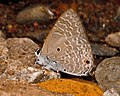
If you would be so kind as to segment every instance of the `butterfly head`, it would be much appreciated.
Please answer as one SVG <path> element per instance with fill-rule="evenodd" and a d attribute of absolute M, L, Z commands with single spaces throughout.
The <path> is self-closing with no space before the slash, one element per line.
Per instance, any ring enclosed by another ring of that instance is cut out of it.
<path fill-rule="evenodd" d="M 41 55 L 41 50 L 40 49 L 36 49 L 38 50 L 35 52 L 36 58 L 37 56 L 35 63 L 38 64 L 43 65 L 44 61 L 45 63 L 44 59 Z"/>
<path fill-rule="evenodd" d="M 37 49 L 37 51 L 35 53 L 36 56 L 39 56 L 41 54 L 41 50 L 39 49 Z"/>
<path fill-rule="evenodd" d="M 61 69 L 60 65 L 55 62 L 51 60 L 50 59 L 50 58 L 46 56 L 42 56 L 41 54 L 41 50 L 39 49 L 35 52 L 36 58 L 37 56 L 35 63 L 41 65 L 43 65 L 41 66 L 47 69 L 54 69 L 56 71 L 59 69 Z"/>

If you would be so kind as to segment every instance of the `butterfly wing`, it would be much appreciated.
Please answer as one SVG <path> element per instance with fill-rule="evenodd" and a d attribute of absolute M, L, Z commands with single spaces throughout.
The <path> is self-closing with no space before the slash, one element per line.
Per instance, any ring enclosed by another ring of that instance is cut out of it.
<path fill-rule="evenodd" d="M 51 31 L 47 37 L 44 43 L 41 53 L 41 55 L 46 56 L 52 60 L 56 62 L 61 65 L 63 69 L 64 67 L 66 73 L 74 75 L 78 75 L 78 76 L 87 74 L 88 73 L 89 73 L 93 66 L 93 58 L 90 45 L 87 38 L 83 25 L 82 25 L 80 20 L 76 13 L 72 10 L 74 9 L 70 9 L 68 10 L 62 14 L 53 27 Z M 61 69 L 60 71 L 62 71 Z"/>

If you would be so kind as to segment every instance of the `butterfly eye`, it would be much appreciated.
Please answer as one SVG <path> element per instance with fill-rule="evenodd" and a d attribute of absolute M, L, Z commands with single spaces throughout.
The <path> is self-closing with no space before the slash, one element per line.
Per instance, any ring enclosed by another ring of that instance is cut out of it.
<path fill-rule="evenodd" d="M 58 53 L 60 51 L 62 50 L 59 48 L 57 48 Z"/>
<path fill-rule="evenodd" d="M 36 52 L 38 56 L 40 52 L 40 49 L 39 48 Z"/>

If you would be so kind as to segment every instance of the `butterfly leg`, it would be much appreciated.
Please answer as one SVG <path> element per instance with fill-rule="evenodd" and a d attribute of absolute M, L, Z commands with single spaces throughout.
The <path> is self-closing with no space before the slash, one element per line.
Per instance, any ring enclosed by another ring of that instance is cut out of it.
<path fill-rule="evenodd" d="M 56 74 L 58 78 L 61 78 L 61 75 L 58 69 Z"/>

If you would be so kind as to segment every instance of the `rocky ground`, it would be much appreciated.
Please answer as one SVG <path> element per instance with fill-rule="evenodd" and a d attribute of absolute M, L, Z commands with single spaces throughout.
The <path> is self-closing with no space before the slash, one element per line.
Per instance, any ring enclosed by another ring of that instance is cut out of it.
<path fill-rule="evenodd" d="M 119 76 L 120 70 L 120 0 L 91 0 L 91 2 L 88 0 L 78 0 L 74 1 L 70 0 L 69 1 L 63 0 L 59 1 L 53 0 L 26 0 L 18 1 L 10 0 L 6 1 L 0 1 L 0 96 L 41 96 L 81 96 L 79 95 L 84 96 L 84 94 L 88 94 L 92 96 L 90 92 L 94 89 L 99 91 L 93 91 L 96 96 L 102 96 L 103 92 L 109 89 L 112 94 L 117 94 L 117 91 L 120 95 L 120 74 Z M 74 81 L 70 80 L 76 77 L 72 77 L 65 74 L 61 74 L 62 77 L 61 81 L 46 81 L 50 79 L 57 78 L 54 72 L 46 70 L 42 71 L 42 67 L 34 63 L 36 58 L 34 53 L 38 48 L 42 48 L 45 39 L 58 18 L 63 12 L 69 8 L 73 8 L 81 19 L 84 26 L 86 30 L 86 33 L 90 42 L 92 49 L 94 58 L 94 62 L 96 66 L 93 70 L 93 76 L 83 78 L 77 76 L 76 84 Z M 69 85 L 74 84 L 73 88 L 68 89 L 64 86 L 71 86 Z M 84 89 L 82 93 L 80 93 L 76 90 L 82 90 L 80 89 Z M 110 96 L 106 94 L 111 94 L 107 92 L 104 96 Z M 85 83 L 84 79 L 90 82 Z M 65 82 L 64 79 L 68 79 Z M 98 84 L 95 87 L 94 84 Z M 90 85 L 92 89 L 90 91 Z M 80 80 L 83 79 L 82 83 Z M 54 89 L 58 88 L 57 91 Z M 118 95 L 112 95 L 115 96 L 120 96 Z M 55 85 L 58 84 L 58 87 Z M 43 81 L 47 82 L 45 83 Z"/>

